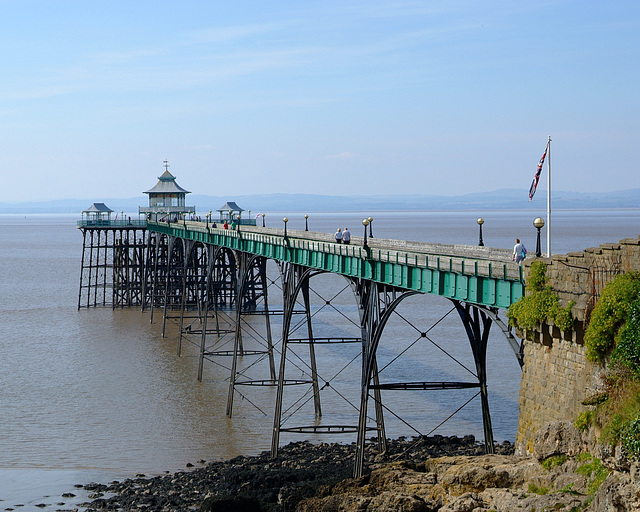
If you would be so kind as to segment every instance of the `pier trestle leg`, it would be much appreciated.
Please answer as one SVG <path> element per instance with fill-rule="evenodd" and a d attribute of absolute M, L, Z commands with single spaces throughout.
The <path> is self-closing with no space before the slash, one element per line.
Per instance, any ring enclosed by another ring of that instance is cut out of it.
<path fill-rule="evenodd" d="M 478 307 L 471 304 L 451 299 L 460 316 L 466 331 L 473 353 L 480 389 L 482 411 L 484 432 L 484 438 L 485 450 L 487 454 L 491 454 L 495 453 L 494 441 L 488 400 L 486 354 L 488 340 L 492 323 L 492 319 L 483 308 Z"/>
<path fill-rule="evenodd" d="M 373 386 L 376 415 L 376 429 L 378 436 L 378 444 L 380 451 L 386 451 L 386 438 L 385 434 L 381 393 L 380 395 L 377 361 L 376 355 L 382 334 L 389 319 L 398 305 L 407 297 L 417 292 L 407 291 L 365 280 L 353 280 L 352 285 L 360 301 L 362 340 L 361 400 L 359 414 L 359 419 L 354 466 L 354 477 L 362 476 L 364 468 L 364 458 L 368 424 L 367 412 L 371 389 Z"/>
<path fill-rule="evenodd" d="M 170 312 L 179 308 L 182 303 L 182 296 L 184 292 L 183 285 L 183 277 L 185 266 L 185 239 L 172 236 L 169 239 L 169 257 L 165 283 L 165 290 L 163 312 L 162 335 L 164 339 L 166 332 L 166 322 L 168 317 L 171 316 Z"/>
<path fill-rule="evenodd" d="M 314 392 L 314 403 L 316 414 L 321 413 L 317 372 L 315 360 L 315 352 L 313 348 L 313 335 L 311 327 L 309 296 L 309 279 L 313 276 L 324 272 L 287 262 L 284 266 L 283 275 L 283 296 L 284 302 L 281 355 L 278 379 L 272 438 L 271 456 L 276 457 L 278 452 L 280 435 L 282 426 L 282 409 L 284 390 L 286 383 L 285 376 L 288 347 L 292 320 L 297 302 L 298 295 L 302 292 L 307 322 L 307 339 L 310 346 L 310 353 L 312 373 L 311 381 Z"/>
<path fill-rule="evenodd" d="M 275 365 L 273 357 L 273 342 L 271 336 L 270 322 L 267 295 L 266 259 L 261 256 L 244 253 L 237 253 L 238 268 L 236 292 L 235 327 L 234 343 L 226 413 L 228 417 L 232 417 L 235 389 L 238 384 L 238 366 L 239 358 L 245 355 L 261 356 L 266 353 L 269 363 L 270 381 L 265 385 L 273 385 L 275 381 Z M 259 300 L 263 301 L 264 308 L 262 312 L 265 317 L 266 329 L 266 349 L 246 352 L 243 345 L 243 336 L 242 327 L 244 314 L 255 313 Z M 248 380 L 242 384 L 249 384 Z"/>
<path fill-rule="evenodd" d="M 208 263 L 208 253 L 203 243 L 186 240 L 185 244 L 186 250 L 185 266 L 183 272 L 183 291 L 180 311 L 177 355 L 181 356 L 183 339 L 187 338 L 187 334 L 193 332 L 193 325 L 202 325 L 203 319 L 202 315 L 205 290 L 206 286 Z"/>

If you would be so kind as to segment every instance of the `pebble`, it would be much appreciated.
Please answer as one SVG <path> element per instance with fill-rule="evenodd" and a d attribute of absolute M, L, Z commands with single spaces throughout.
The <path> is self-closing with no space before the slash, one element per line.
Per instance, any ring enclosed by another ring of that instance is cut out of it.
<path fill-rule="evenodd" d="M 93 483 L 85 485 L 85 489 L 104 494 L 108 493 L 110 497 L 96 499 L 86 504 L 88 510 L 118 511 L 143 510 L 148 512 L 174 510 L 221 510 L 223 506 L 234 507 L 227 510 L 268 510 L 274 512 L 293 510 L 299 501 L 313 496 L 321 486 L 331 485 L 352 476 L 355 453 L 355 444 L 324 443 L 316 445 L 306 442 L 296 442 L 280 448 L 277 459 L 271 459 L 269 451 L 253 457 L 240 456 L 226 462 L 212 462 L 189 471 L 150 478 L 140 474 L 135 478 L 103 485 Z M 368 471 L 377 465 L 397 461 L 423 463 L 428 458 L 449 455 L 482 455 L 485 449 L 472 436 L 458 437 L 433 436 L 408 439 L 389 440 L 387 454 L 378 454 L 374 443 L 368 446 L 365 453 Z M 513 446 L 507 442 L 496 446 L 496 453 L 513 454 Z"/>

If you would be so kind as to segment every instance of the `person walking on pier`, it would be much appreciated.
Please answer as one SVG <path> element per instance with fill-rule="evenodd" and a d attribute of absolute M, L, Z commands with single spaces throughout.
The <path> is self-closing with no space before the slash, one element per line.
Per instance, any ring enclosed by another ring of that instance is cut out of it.
<path fill-rule="evenodd" d="M 347 227 L 345 227 L 342 234 L 342 240 L 344 244 L 350 244 L 350 232 Z"/>
<path fill-rule="evenodd" d="M 515 241 L 516 243 L 513 251 L 512 260 L 517 263 L 521 263 L 526 257 L 527 251 L 523 243 L 521 243 L 520 239 L 516 238 Z"/>
<path fill-rule="evenodd" d="M 342 242 L 343 234 L 342 236 L 341 228 L 338 228 L 337 231 L 334 236 L 335 236 L 335 240 L 337 244 L 341 244 Z"/>

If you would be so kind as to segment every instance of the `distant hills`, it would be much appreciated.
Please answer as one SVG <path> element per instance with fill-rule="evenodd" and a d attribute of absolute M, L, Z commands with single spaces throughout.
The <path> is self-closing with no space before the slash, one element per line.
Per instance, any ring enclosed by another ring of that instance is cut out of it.
<path fill-rule="evenodd" d="M 240 207 L 255 212 L 306 212 L 393 211 L 472 210 L 477 211 L 540 208 L 546 209 L 546 191 L 539 191 L 532 202 L 528 202 L 528 192 L 521 189 L 503 189 L 490 192 L 476 193 L 454 196 L 420 195 L 333 196 L 309 194 L 278 194 L 223 196 L 188 195 L 187 204 L 196 206 L 198 212 L 215 211 L 227 201 L 235 201 Z M 114 211 L 137 212 L 138 206 L 148 204 L 146 195 L 128 199 L 108 198 L 76 199 L 18 203 L 0 202 L 0 213 L 79 213 L 87 208 L 94 202 L 103 202 Z M 600 193 L 552 192 L 552 208 L 557 209 L 631 209 L 640 208 L 640 188 L 623 191 Z"/>

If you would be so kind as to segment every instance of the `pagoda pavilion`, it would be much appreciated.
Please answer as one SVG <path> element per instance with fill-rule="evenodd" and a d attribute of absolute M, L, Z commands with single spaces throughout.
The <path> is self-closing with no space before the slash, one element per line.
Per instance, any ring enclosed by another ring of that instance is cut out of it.
<path fill-rule="evenodd" d="M 82 221 L 83 225 L 94 226 L 108 226 L 111 222 L 111 214 L 113 211 L 103 203 L 94 203 L 87 209 L 82 211 Z"/>
<path fill-rule="evenodd" d="M 185 206 L 185 196 L 190 192 L 181 187 L 176 183 L 176 179 L 168 170 L 169 165 L 167 161 L 164 161 L 165 172 L 159 178 L 158 182 L 152 189 L 143 192 L 149 196 L 149 207 L 139 207 L 139 213 L 148 215 L 153 214 L 165 217 L 179 215 L 181 216 L 190 213 L 195 213 L 195 206 Z"/>

